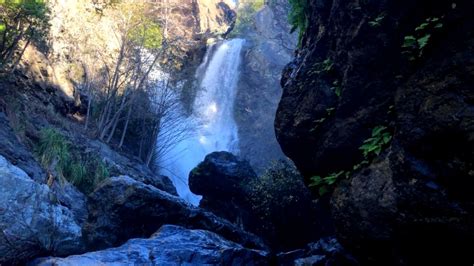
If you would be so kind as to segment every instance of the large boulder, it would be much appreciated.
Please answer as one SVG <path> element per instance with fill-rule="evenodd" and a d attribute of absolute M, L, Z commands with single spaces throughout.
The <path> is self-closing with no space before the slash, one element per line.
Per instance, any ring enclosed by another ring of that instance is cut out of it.
<path fill-rule="evenodd" d="M 376 263 L 382 261 L 392 261 L 398 265 L 435 264 L 439 263 L 443 264 L 462 265 L 474 259 L 471 242 L 474 238 L 474 211 L 472 202 L 466 201 L 459 201 L 456 197 L 462 197 L 462 193 L 450 194 L 454 191 L 447 189 L 435 180 L 423 175 L 427 169 L 418 168 L 425 165 L 413 159 L 408 153 L 401 151 L 394 145 L 381 159 L 339 186 L 332 197 L 332 211 L 334 220 L 340 240 L 351 248 L 354 253 L 363 259 L 364 263 Z"/>
<path fill-rule="evenodd" d="M 181 199 L 149 185 L 144 184 L 126 176 L 111 178 L 105 181 L 94 192 L 89 195 L 89 216 L 84 228 L 84 234 L 90 249 L 101 249 L 119 245 L 131 238 L 138 237 L 148 237 L 164 224 L 174 224 L 184 226 L 188 228 L 209 230 L 246 247 L 266 249 L 259 238 L 242 230 L 226 220 L 219 218 L 212 214 L 190 205 Z"/>
<path fill-rule="evenodd" d="M 238 244 L 231 242 L 212 232 L 201 230 L 190 230 L 182 227 L 171 225 L 165 225 L 148 239 L 132 239 L 128 241 L 123 245 L 119 247 L 65 258 L 53 258 L 39 259 L 31 263 L 31 265 L 47 266 L 48 265 L 102 265 L 106 264 L 123 265 L 238 265 L 268 265 L 268 261 L 266 252 L 257 250 L 247 249 Z"/>
<path fill-rule="evenodd" d="M 282 82 L 284 90 L 275 121 L 277 137 L 284 151 L 295 163 L 309 182 L 312 176 L 325 176 L 342 171 L 349 173 L 349 179 L 339 183 L 331 199 L 332 213 L 339 239 L 365 263 L 405 265 L 430 264 L 455 264 L 472 263 L 472 244 L 462 245 L 474 242 L 473 217 L 474 199 L 470 189 L 474 184 L 473 164 L 474 160 L 474 58 L 474 20 L 471 14 L 474 7 L 473 1 L 384 0 L 380 1 L 333 0 L 329 1 L 309 1 L 307 12 L 310 22 L 295 60 L 286 68 Z M 359 148 L 377 126 L 387 126 L 392 142 L 368 159 L 364 157 Z M 364 159 L 369 161 L 357 171 L 352 171 Z M 414 37 L 416 44 L 409 43 Z"/>
<path fill-rule="evenodd" d="M 58 256 L 64 256 L 83 251 L 83 246 L 81 229 L 70 210 L 56 203 L 54 195 L 46 185 L 37 183 L 33 180 L 21 169 L 13 165 L 2 156 L 0 157 L 0 264 L 10 264 L 21 263 L 38 256 L 50 254 Z"/>
<path fill-rule="evenodd" d="M 61 182 L 53 182 L 50 188 L 59 204 L 69 209 L 72 213 L 77 223 L 82 226 L 86 220 L 88 216 L 87 203 L 87 197 L 74 186 L 70 183 L 65 180 Z"/>
<path fill-rule="evenodd" d="M 206 156 L 204 161 L 191 171 L 189 178 L 189 183 L 190 189 L 193 193 L 204 196 L 200 203 L 200 207 L 210 210 L 217 215 L 235 223 L 238 223 L 246 227 L 250 222 L 251 217 L 249 211 L 250 207 L 247 200 L 248 192 L 248 184 L 257 178 L 256 174 L 250 166 L 248 162 L 243 161 L 232 154 L 227 152 L 215 152 Z"/>
<path fill-rule="evenodd" d="M 313 203 L 310 191 L 304 184 L 301 176 L 290 164 L 281 162 L 270 169 L 258 178 L 248 163 L 227 152 L 215 152 L 206 156 L 205 160 L 198 165 L 190 174 L 189 181 L 191 192 L 203 195 L 200 206 L 240 226 L 246 230 L 254 233 L 264 238 L 270 247 L 274 250 L 287 250 L 300 247 L 311 241 L 318 239 L 325 232 L 330 232 L 329 223 L 325 218 L 315 219 L 322 213 L 318 205 Z"/>

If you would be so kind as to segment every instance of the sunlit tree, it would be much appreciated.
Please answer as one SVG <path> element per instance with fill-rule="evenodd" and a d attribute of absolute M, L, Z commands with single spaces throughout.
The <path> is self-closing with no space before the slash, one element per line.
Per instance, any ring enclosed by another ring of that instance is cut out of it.
<path fill-rule="evenodd" d="M 14 68 L 21 58 L 25 50 L 30 43 L 34 42 L 40 45 L 46 38 L 48 28 L 49 14 L 47 6 L 44 0 L 0 0 L 0 67 L 5 68 L 9 63 Z"/>

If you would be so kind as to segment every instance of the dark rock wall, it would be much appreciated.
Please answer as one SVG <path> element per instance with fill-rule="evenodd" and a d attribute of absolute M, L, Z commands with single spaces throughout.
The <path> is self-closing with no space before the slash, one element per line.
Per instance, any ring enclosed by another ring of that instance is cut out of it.
<path fill-rule="evenodd" d="M 385 262 L 397 265 L 408 265 L 431 262 L 472 262 L 474 258 L 469 253 L 474 239 L 473 198 L 470 192 L 474 181 L 474 92 L 472 88 L 474 84 L 474 22 L 472 1 L 374 1 L 335 0 L 331 1 L 309 1 L 309 27 L 294 61 L 284 71 L 282 82 L 284 91 L 277 113 L 275 125 L 278 140 L 285 154 L 291 158 L 307 178 L 316 175 L 324 175 L 349 169 L 364 159 L 359 148 L 370 135 L 373 128 L 380 125 L 388 126 L 394 140 L 372 163 L 339 184 L 331 198 L 331 208 L 339 238 L 367 264 Z M 407 49 L 402 47 L 406 36 L 431 36 L 420 56 L 421 48 Z M 438 18 L 443 27 L 415 31 L 427 18 Z M 410 61 L 410 54 L 416 58 Z"/>

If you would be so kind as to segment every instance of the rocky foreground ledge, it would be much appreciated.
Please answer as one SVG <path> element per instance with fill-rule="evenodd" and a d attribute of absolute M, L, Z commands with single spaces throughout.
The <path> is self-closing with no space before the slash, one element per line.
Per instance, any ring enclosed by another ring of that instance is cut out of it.
<path fill-rule="evenodd" d="M 178 265 L 182 264 L 201 265 L 267 265 L 268 261 L 267 252 L 257 250 L 247 249 L 240 245 L 229 241 L 214 233 L 204 230 L 190 230 L 183 227 L 171 225 L 165 225 L 148 239 L 132 239 L 128 241 L 123 245 L 117 248 L 112 248 L 100 251 L 64 258 L 53 258 L 39 259 L 34 261 L 29 265 L 37 265 L 41 266 L 54 265 L 102 265 L 106 264 L 121 265 Z"/>

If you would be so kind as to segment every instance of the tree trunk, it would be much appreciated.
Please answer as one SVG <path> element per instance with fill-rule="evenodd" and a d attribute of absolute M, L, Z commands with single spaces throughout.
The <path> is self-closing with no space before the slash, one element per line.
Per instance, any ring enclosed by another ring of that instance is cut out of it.
<path fill-rule="evenodd" d="M 131 105 L 128 111 L 125 123 L 122 134 L 118 148 L 121 148 L 123 145 L 127 130 L 128 130 L 128 127 L 131 115 L 133 105 L 132 107 Z"/>
<path fill-rule="evenodd" d="M 25 52 L 31 41 L 31 37 L 30 39 L 29 37 L 25 45 L 19 55 L 15 62 L 12 66 L 10 70 L 10 73 L 14 71 L 15 70 L 17 66 L 20 62 Z"/>
<path fill-rule="evenodd" d="M 85 123 L 84 128 L 87 132 L 88 128 L 90 117 L 92 102 L 92 97 L 91 93 L 89 93 L 88 98 L 87 111 L 86 115 L 86 119 Z"/>

